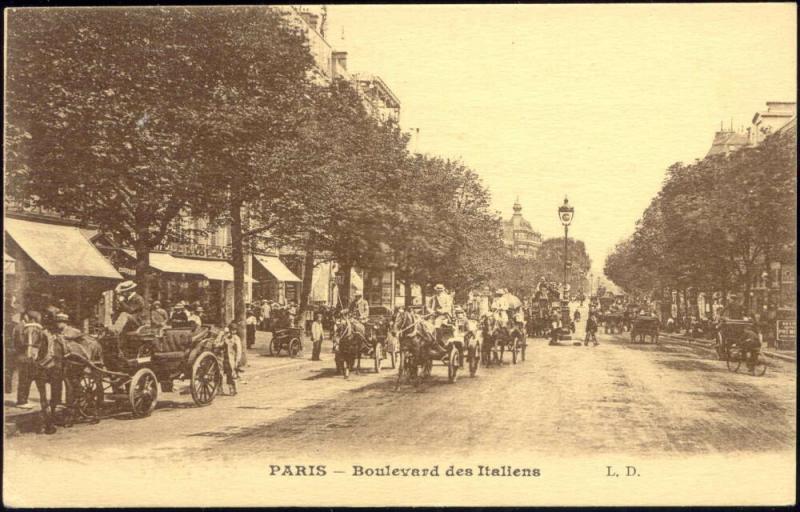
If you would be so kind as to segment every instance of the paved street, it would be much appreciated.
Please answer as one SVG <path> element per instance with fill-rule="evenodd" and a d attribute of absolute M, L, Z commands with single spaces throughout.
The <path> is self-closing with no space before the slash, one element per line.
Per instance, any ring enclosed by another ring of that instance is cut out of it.
<path fill-rule="evenodd" d="M 237 397 L 221 396 L 209 408 L 194 408 L 188 394 L 162 393 L 157 410 L 147 419 L 131 420 L 124 411 L 95 425 L 80 424 L 49 437 L 22 432 L 6 440 L 15 457 L 26 453 L 78 460 L 119 455 L 127 459 L 237 457 L 260 452 L 275 457 L 310 452 L 321 456 L 341 453 L 378 454 L 409 449 L 442 456 L 466 456 L 483 452 L 566 456 L 593 453 L 629 453 L 641 455 L 711 454 L 747 451 L 771 453 L 793 451 L 796 432 L 794 394 L 796 377 L 792 363 L 773 359 L 764 378 L 732 373 L 706 349 L 664 339 L 660 345 L 631 345 L 627 335 L 599 335 L 600 346 L 548 346 L 546 340 L 532 340 L 526 363 L 495 368 L 480 368 L 476 378 L 462 377 L 453 385 L 447 383 L 445 367 L 435 365 L 432 379 L 415 390 L 410 384 L 393 391 L 395 372 L 388 370 L 379 375 L 366 371 L 347 380 L 335 375 L 329 348 L 322 363 L 270 359 L 270 369 L 254 361 Z M 136 451 L 120 447 L 120 439 L 125 439 L 125 446 L 137 446 Z"/>

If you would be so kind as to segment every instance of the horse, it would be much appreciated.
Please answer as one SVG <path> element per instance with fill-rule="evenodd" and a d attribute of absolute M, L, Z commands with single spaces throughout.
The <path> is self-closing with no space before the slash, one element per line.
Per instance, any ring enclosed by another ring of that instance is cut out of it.
<path fill-rule="evenodd" d="M 408 311 L 399 311 L 394 318 L 392 330 L 399 343 L 401 354 L 397 384 L 395 389 L 399 388 L 400 380 L 404 374 L 408 375 L 416 386 L 418 373 L 422 369 L 423 377 L 431 370 L 431 349 L 435 343 L 433 328 L 412 312 Z"/>
<path fill-rule="evenodd" d="M 365 337 L 365 333 L 362 324 L 354 323 L 352 320 L 344 318 L 338 320 L 335 326 L 333 341 L 337 371 L 347 379 L 355 364 L 356 357 L 360 355 L 362 344 L 367 342 Z"/>
<path fill-rule="evenodd" d="M 102 350 L 97 342 L 84 337 L 77 329 L 69 328 L 63 333 L 54 334 L 47 331 L 36 321 L 25 325 L 21 333 L 29 356 L 33 363 L 33 379 L 39 394 L 45 434 L 52 434 L 56 432 L 55 423 L 56 410 L 61 401 L 64 381 L 67 381 L 67 403 L 68 413 L 71 417 L 78 396 L 76 384 L 83 372 L 83 368 L 77 370 L 69 361 L 71 355 L 81 360 L 102 362 Z M 101 385 L 90 399 L 95 401 L 103 391 Z M 50 384 L 50 394 L 47 393 L 47 384 Z"/>

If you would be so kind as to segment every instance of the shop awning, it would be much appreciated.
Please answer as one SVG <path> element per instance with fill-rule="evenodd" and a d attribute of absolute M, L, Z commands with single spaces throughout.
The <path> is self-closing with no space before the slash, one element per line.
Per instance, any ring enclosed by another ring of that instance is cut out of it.
<path fill-rule="evenodd" d="M 4 252 L 4 274 L 15 274 L 15 269 L 16 271 L 15 264 L 16 260 Z"/>
<path fill-rule="evenodd" d="M 4 227 L 7 234 L 20 246 L 22 250 L 51 276 L 92 277 L 114 279 L 119 280 L 123 278 L 100 252 L 81 232 L 77 227 L 43 223 L 10 218 L 6 218 Z"/>
<path fill-rule="evenodd" d="M 279 281 L 288 282 L 299 282 L 301 281 L 279 258 L 274 256 L 254 255 L 255 259 L 271 274 Z"/>
<path fill-rule="evenodd" d="M 178 273 L 202 276 L 210 280 L 229 281 L 233 282 L 233 267 L 229 262 L 218 260 L 209 260 L 193 259 L 173 256 L 167 253 L 156 253 L 154 252 L 149 254 L 149 262 L 151 267 L 162 272 L 171 273 Z M 256 282 L 249 276 L 245 275 L 245 282 Z M 136 252 L 128 250 L 127 253 L 134 257 Z"/>

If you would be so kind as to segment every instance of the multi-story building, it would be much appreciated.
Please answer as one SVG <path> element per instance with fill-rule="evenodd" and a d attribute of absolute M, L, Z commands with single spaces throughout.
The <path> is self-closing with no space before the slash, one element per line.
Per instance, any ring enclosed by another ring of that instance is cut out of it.
<path fill-rule="evenodd" d="M 716 132 L 711 147 L 706 156 L 721 154 L 728 154 L 741 148 L 757 146 L 769 135 L 780 130 L 796 118 L 796 102 L 783 102 L 771 101 L 766 103 L 767 109 L 754 114 L 750 126 L 737 132 L 732 126 L 727 130 L 720 126 L 720 131 Z"/>
<path fill-rule="evenodd" d="M 527 258 L 535 258 L 537 255 L 542 243 L 542 235 L 533 229 L 531 224 L 521 215 L 522 207 L 518 198 L 513 207 L 514 212 L 511 218 L 503 222 L 503 236 L 505 245 L 512 255 Z"/>

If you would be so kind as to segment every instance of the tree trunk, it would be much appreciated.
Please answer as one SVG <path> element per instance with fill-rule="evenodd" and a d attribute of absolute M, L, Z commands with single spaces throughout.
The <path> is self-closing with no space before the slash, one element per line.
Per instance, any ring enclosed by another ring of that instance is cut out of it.
<path fill-rule="evenodd" d="M 241 210 L 242 206 L 241 200 L 232 193 L 230 209 L 231 219 L 230 231 L 231 233 L 231 247 L 234 283 L 234 320 L 237 325 L 237 329 L 240 339 L 246 340 L 245 323 L 246 318 L 245 305 L 245 293 L 244 272 L 245 268 L 244 253 L 244 242 Z M 241 365 L 247 364 L 246 350 L 242 350 Z"/>
<path fill-rule="evenodd" d="M 340 266 L 339 272 L 342 277 L 342 283 L 339 289 L 340 308 L 349 309 L 350 303 L 351 280 L 352 268 L 352 264 L 348 263 Z"/>
<path fill-rule="evenodd" d="M 405 294 L 404 298 L 405 302 L 404 303 L 407 308 L 413 305 L 412 286 L 410 279 L 406 278 L 404 281 L 404 294 Z"/>
<path fill-rule="evenodd" d="M 141 241 L 141 237 L 135 244 L 136 258 L 136 279 L 139 293 L 144 299 L 145 303 L 145 307 L 149 309 L 151 299 L 150 286 L 150 272 L 149 259 L 150 249 L 146 242 Z"/>
<path fill-rule="evenodd" d="M 315 248 L 314 246 L 313 235 L 310 235 L 307 243 L 304 261 L 302 286 L 299 309 L 299 316 L 302 317 L 309 306 L 309 298 L 311 293 L 313 273 L 315 265 Z"/>

